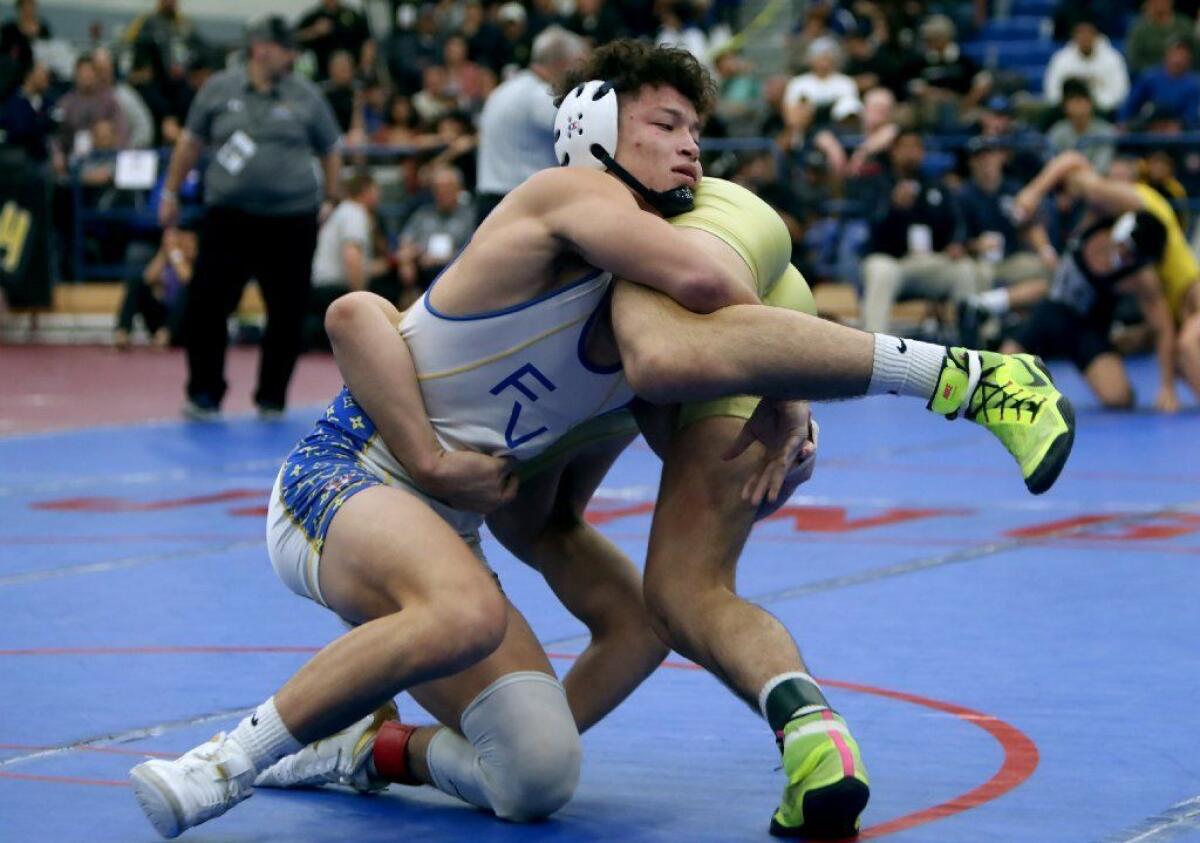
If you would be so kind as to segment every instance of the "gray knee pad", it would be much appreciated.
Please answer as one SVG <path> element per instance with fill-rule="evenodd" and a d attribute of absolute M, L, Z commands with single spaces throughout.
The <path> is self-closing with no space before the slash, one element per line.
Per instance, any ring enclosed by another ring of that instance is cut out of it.
<path fill-rule="evenodd" d="M 437 733 L 428 747 L 427 759 L 436 787 L 492 811 L 499 817 L 519 823 L 543 818 L 560 809 L 571 797 L 578 782 L 581 763 L 580 739 L 561 684 L 555 678 L 539 672 L 525 671 L 506 675 L 490 685 L 465 709 L 460 722 L 465 741 L 446 728 Z"/>

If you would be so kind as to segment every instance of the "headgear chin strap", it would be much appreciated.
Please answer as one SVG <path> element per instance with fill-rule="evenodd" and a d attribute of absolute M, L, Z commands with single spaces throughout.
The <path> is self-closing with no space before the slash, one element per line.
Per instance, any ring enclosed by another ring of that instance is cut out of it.
<path fill-rule="evenodd" d="M 554 142 L 556 157 L 562 166 L 579 166 L 611 171 L 664 217 L 671 217 L 690 211 L 694 206 L 694 195 L 691 188 L 685 185 L 666 191 L 652 191 L 615 161 L 619 125 L 617 92 L 609 82 L 592 79 L 578 86 L 563 97 L 555 119 Z"/>

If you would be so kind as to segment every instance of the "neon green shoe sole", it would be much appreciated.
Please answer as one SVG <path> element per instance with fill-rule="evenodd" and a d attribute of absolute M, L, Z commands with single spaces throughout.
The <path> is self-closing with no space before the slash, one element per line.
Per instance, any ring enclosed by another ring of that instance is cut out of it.
<path fill-rule="evenodd" d="M 965 405 L 964 415 L 996 436 L 1019 464 L 1027 489 L 1035 495 L 1050 489 L 1061 473 L 1072 451 L 1076 425 L 1072 404 L 1055 386 L 1048 369 L 1040 358 L 1026 354 L 1007 355 L 991 352 L 974 352 L 954 347 L 947 354 L 936 390 L 928 405 L 930 410 L 954 419 Z"/>
<path fill-rule="evenodd" d="M 781 804 L 772 817 L 770 833 L 777 837 L 820 839 L 843 839 L 858 834 L 861 814 L 870 798 L 869 780 L 856 743 L 839 716 L 825 710 L 793 721 L 784 728 L 784 765 L 788 778 Z"/>

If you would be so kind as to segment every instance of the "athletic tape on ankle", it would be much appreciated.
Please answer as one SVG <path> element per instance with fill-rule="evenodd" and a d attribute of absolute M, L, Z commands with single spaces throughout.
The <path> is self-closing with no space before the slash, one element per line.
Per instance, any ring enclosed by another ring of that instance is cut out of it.
<path fill-rule="evenodd" d="M 774 731 L 781 731 L 784 725 L 796 716 L 830 708 L 829 704 L 816 681 L 808 673 L 794 672 L 775 677 L 766 684 L 760 694 L 760 709 Z"/>

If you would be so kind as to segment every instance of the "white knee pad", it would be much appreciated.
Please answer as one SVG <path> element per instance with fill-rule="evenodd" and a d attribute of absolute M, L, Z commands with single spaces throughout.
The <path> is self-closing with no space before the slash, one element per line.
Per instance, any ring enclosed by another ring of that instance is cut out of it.
<path fill-rule="evenodd" d="M 466 740 L 446 728 L 438 732 L 428 746 L 427 761 L 436 788 L 494 812 L 498 817 L 519 823 L 544 818 L 559 809 L 570 799 L 578 782 L 581 763 L 580 738 L 562 686 L 554 677 L 539 672 L 527 671 L 508 674 L 491 684 L 465 709 L 460 722 Z"/>

